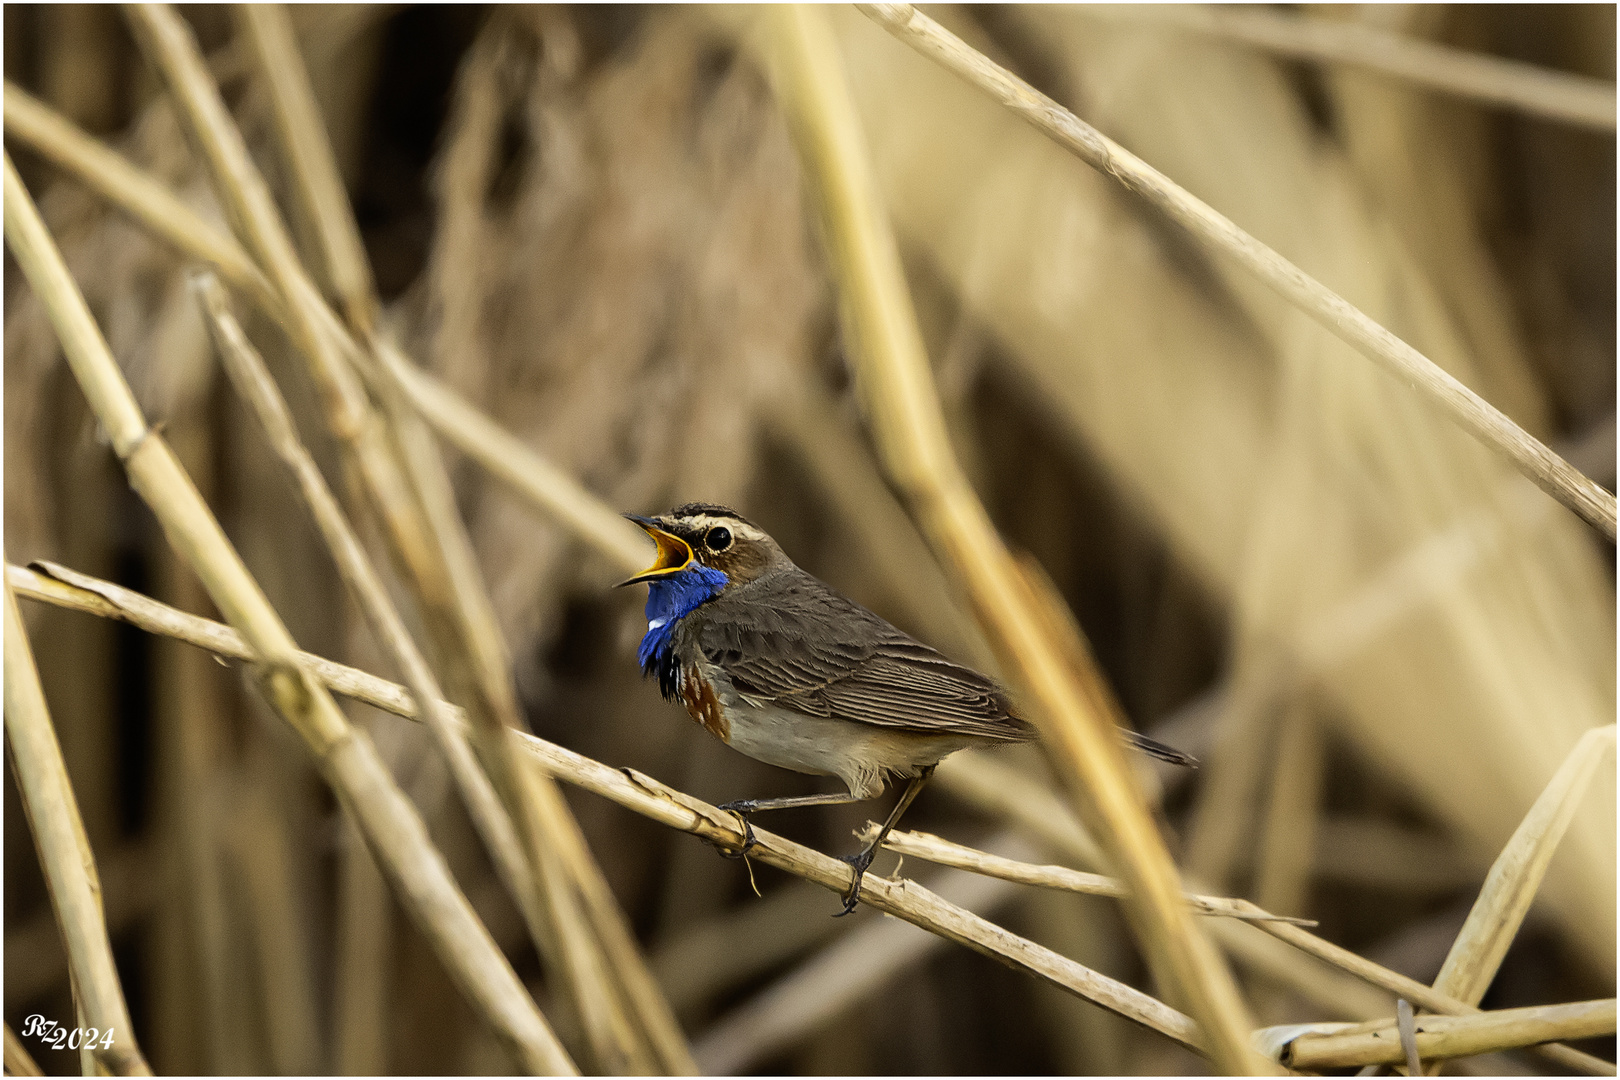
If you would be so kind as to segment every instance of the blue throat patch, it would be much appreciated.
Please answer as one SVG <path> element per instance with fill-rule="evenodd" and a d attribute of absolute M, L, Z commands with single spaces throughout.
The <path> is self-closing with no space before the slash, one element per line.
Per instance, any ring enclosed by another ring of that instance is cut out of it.
<path fill-rule="evenodd" d="M 672 700 L 678 696 L 678 666 L 672 651 L 671 639 L 676 625 L 680 620 L 719 594 L 729 580 L 724 573 L 696 562 L 680 573 L 650 581 L 645 611 L 649 626 L 637 652 L 644 675 L 658 674 L 661 695 Z"/>

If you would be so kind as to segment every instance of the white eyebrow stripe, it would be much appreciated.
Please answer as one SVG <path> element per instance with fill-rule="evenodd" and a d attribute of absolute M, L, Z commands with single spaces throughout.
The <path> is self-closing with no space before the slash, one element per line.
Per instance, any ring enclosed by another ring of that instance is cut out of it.
<path fill-rule="evenodd" d="M 704 515 L 689 519 L 695 528 L 704 532 L 713 527 L 724 527 L 730 530 L 735 537 L 753 541 L 760 541 L 766 539 L 766 534 L 751 525 L 729 518 L 718 518 Z"/>

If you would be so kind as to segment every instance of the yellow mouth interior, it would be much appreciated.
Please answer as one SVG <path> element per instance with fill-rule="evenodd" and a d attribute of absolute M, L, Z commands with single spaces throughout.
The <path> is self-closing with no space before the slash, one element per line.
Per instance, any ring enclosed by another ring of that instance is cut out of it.
<path fill-rule="evenodd" d="M 644 529 L 654 540 L 657 545 L 657 553 L 653 565 L 628 580 L 625 584 L 643 581 L 676 573 L 686 568 L 693 559 L 693 551 L 685 541 L 678 537 L 654 526 L 642 525 Z"/>

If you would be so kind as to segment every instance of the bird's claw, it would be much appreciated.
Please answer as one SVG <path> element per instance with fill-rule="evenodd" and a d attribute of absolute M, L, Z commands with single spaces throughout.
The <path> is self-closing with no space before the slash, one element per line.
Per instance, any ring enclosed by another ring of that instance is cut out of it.
<path fill-rule="evenodd" d="M 842 917 L 853 913 L 858 905 L 864 875 L 874 858 L 876 852 L 870 848 L 854 855 L 842 856 L 840 860 L 849 864 L 854 869 L 854 878 L 850 890 L 843 895 L 844 905 L 841 911 L 837 912 L 833 917 Z"/>
<path fill-rule="evenodd" d="M 736 815 L 742 826 L 744 841 L 741 849 L 733 850 L 713 841 L 704 841 L 711 844 L 723 858 L 732 859 L 744 858 L 758 843 L 743 803 L 728 803 L 718 808 L 722 810 L 728 810 Z"/>

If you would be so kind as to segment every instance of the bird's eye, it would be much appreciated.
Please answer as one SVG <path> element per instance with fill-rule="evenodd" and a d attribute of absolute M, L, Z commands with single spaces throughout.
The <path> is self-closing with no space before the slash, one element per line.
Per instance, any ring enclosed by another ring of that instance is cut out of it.
<path fill-rule="evenodd" d="M 705 544 L 712 552 L 722 552 L 731 546 L 733 538 L 730 530 L 724 527 L 714 527 L 709 530 L 705 537 Z"/>

